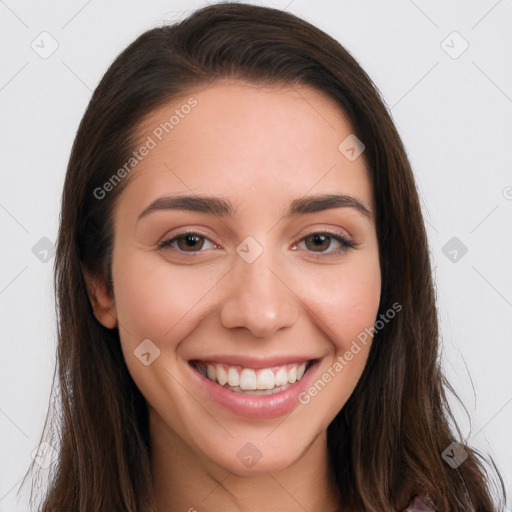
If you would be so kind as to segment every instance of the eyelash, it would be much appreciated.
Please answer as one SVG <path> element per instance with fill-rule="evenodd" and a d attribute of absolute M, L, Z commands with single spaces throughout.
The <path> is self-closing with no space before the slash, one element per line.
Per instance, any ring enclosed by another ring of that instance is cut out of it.
<path fill-rule="evenodd" d="M 319 230 L 317 231 L 313 231 L 309 233 L 293 243 L 292 247 L 296 248 L 297 244 L 314 235 L 326 235 L 338 242 L 342 247 L 332 252 L 323 252 L 307 251 L 324 257 L 328 257 L 341 255 L 349 249 L 355 248 L 357 245 L 342 234 L 326 230 Z M 218 245 L 213 242 L 206 236 L 198 232 L 190 230 L 192 231 L 185 231 L 176 235 L 171 238 L 162 241 L 158 243 L 158 249 L 164 249 L 170 247 L 183 254 L 200 254 L 204 250 L 194 251 L 183 251 L 170 245 L 174 242 L 189 235 L 194 235 L 210 241 L 213 245 L 218 247 Z"/>
<path fill-rule="evenodd" d="M 296 242 L 293 243 L 293 247 L 296 247 L 296 244 L 305 240 L 306 239 L 315 235 L 326 235 L 340 244 L 340 248 L 331 252 L 323 252 L 307 251 L 316 254 L 321 255 L 324 257 L 334 256 L 338 256 L 344 253 L 349 249 L 352 249 L 356 247 L 356 244 L 340 233 L 336 233 L 328 230 L 319 230 L 317 231 L 313 231 L 307 234 L 301 238 Z M 329 247 L 330 250 L 330 244 Z"/>

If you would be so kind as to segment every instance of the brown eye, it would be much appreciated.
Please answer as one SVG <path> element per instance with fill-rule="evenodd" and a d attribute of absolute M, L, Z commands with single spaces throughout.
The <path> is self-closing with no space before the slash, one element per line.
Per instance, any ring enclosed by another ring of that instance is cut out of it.
<path fill-rule="evenodd" d="M 204 250 L 215 247 L 215 244 L 202 234 L 194 232 L 186 232 L 162 241 L 157 245 L 161 249 L 166 249 L 170 248 L 183 253 L 197 253 L 204 252 Z"/>
<path fill-rule="evenodd" d="M 331 243 L 331 237 L 325 234 L 317 233 L 319 234 L 315 234 L 308 236 L 305 240 L 306 248 L 316 251 L 322 252 L 326 250 L 330 247 Z M 312 243 L 307 244 L 309 239 Z"/>
<path fill-rule="evenodd" d="M 313 232 L 301 239 L 298 245 L 304 243 L 307 251 L 317 253 L 321 255 L 330 256 L 340 255 L 348 249 L 356 246 L 357 245 L 342 235 L 329 232 Z M 294 244 L 294 251 L 297 248 L 297 244 Z"/>
<path fill-rule="evenodd" d="M 189 250 L 195 251 L 199 250 L 203 247 L 204 243 L 204 237 L 194 234 L 187 234 L 176 238 L 178 248 L 184 251 L 191 252 Z"/>

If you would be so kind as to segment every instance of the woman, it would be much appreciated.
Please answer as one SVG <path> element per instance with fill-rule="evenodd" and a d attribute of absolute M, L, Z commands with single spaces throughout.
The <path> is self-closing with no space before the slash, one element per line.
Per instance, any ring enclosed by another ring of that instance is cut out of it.
<path fill-rule="evenodd" d="M 386 510 L 497 511 L 479 455 L 455 436 L 438 359 L 438 328 L 427 241 L 413 176 L 400 138 L 370 79 L 341 45 L 316 28 L 286 12 L 241 4 L 218 4 L 201 9 L 182 22 L 145 32 L 116 59 L 95 91 L 77 133 L 66 177 L 56 260 L 56 285 L 59 313 L 60 450 L 42 511 L 285 510 L 380 511 Z"/>

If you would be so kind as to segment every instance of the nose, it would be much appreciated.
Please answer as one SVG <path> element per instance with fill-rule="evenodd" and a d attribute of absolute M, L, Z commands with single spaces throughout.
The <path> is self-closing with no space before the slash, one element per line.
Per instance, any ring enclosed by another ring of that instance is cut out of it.
<path fill-rule="evenodd" d="M 290 283 L 286 283 L 286 278 L 272 263 L 267 255 L 270 251 L 264 251 L 254 262 L 248 263 L 241 258 L 237 258 L 235 267 L 228 277 L 230 281 L 230 291 L 222 306 L 221 319 L 223 326 L 227 328 L 245 328 L 251 332 L 254 337 L 259 338 L 270 337 L 280 330 L 294 325 L 297 320 L 299 312 L 299 302 Z"/>

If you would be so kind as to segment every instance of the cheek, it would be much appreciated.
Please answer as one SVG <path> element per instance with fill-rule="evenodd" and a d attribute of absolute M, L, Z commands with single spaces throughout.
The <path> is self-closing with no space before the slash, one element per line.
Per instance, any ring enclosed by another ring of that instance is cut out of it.
<path fill-rule="evenodd" d="M 174 382 L 178 346 L 198 324 L 206 295 L 216 282 L 211 270 L 182 266 L 174 266 L 162 259 L 150 257 L 143 251 L 118 250 L 124 254 L 124 258 L 114 258 L 112 273 L 114 284 L 115 301 L 122 349 L 127 367 L 137 386 L 149 403 L 158 410 L 172 409 L 177 419 L 185 408 L 180 404 L 183 399 L 179 386 Z M 145 360 L 142 354 L 150 354 Z"/>
<path fill-rule="evenodd" d="M 322 364 L 318 371 L 317 378 L 307 390 L 299 397 L 300 402 L 312 411 L 327 411 L 321 419 L 321 428 L 326 429 L 348 400 L 357 384 L 365 367 L 372 341 L 372 329 L 375 323 L 380 301 L 381 277 L 378 257 L 361 258 L 351 266 L 341 267 L 335 272 L 314 278 L 315 286 L 311 286 L 313 281 L 303 282 L 304 288 L 303 292 L 309 297 L 309 307 L 314 314 L 310 316 L 319 330 L 329 339 L 331 348 L 330 354 Z"/>
<path fill-rule="evenodd" d="M 113 267 L 113 277 L 115 285 L 116 309 L 121 330 L 125 332 L 125 338 L 135 342 L 146 338 L 158 340 L 167 339 L 180 339 L 179 334 L 185 332 L 198 311 L 198 306 L 208 291 L 216 282 L 207 270 L 183 266 L 172 267 L 169 263 L 149 258 L 143 254 L 135 255 Z"/>
<path fill-rule="evenodd" d="M 127 367 L 139 389 L 150 403 L 157 402 L 161 397 L 161 392 L 155 391 L 166 389 L 171 398 L 171 403 L 176 403 L 180 400 L 177 391 L 170 383 L 169 371 L 176 366 L 178 355 L 178 346 L 198 324 L 202 305 L 209 291 L 216 283 L 208 270 L 181 266 L 172 267 L 168 262 L 149 257 L 142 251 L 130 253 L 124 250 L 125 257 L 114 259 L 112 274 L 114 285 L 115 302 L 122 350 Z"/>
<path fill-rule="evenodd" d="M 300 296 L 313 314 L 309 316 L 331 341 L 337 351 L 346 351 L 351 343 L 358 335 L 374 325 L 379 307 L 381 288 L 381 276 L 378 258 L 375 254 L 368 254 L 355 259 L 346 265 L 326 267 L 309 276 L 305 271 L 295 278 L 300 287 Z"/>

